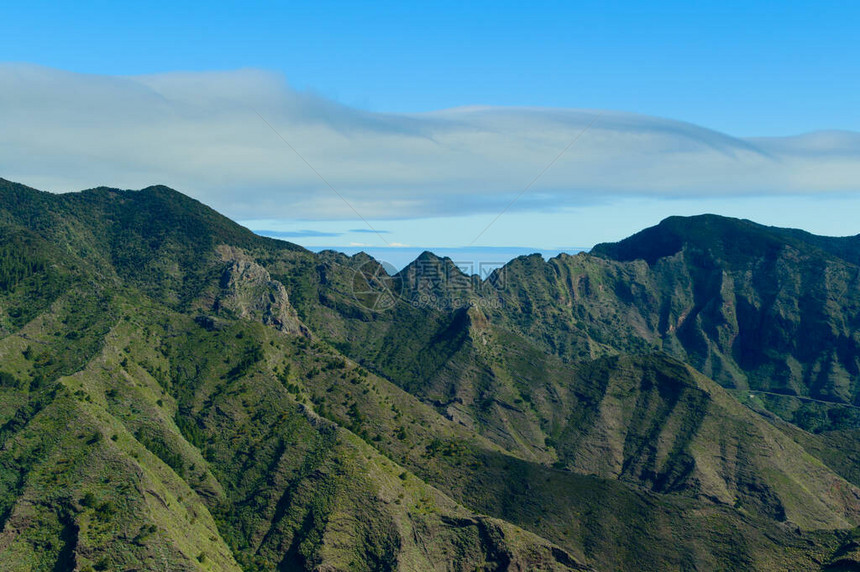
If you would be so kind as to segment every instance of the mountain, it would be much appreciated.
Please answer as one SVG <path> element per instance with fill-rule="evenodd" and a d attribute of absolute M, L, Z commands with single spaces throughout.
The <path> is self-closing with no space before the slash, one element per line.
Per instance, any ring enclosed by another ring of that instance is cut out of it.
<path fill-rule="evenodd" d="M 368 255 L 316 254 L 286 242 L 259 237 L 198 202 L 163 186 L 131 191 L 102 188 L 57 196 L 0 180 L 0 569 L 355 570 L 576 570 L 847 569 L 859 565 L 855 527 L 860 523 L 860 481 L 856 435 L 856 239 L 831 239 L 716 217 L 671 220 L 615 245 L 600 245 L 591 254 L 520 257 L 485 280 L 463 274 L 452 262 L 427 252 L 394 276 Z"/>
<path fill-rule="evenodd" d="M 504 310 L 496 313 L 506 326 L 526 334 L 555 355 L 571 360 L 621 352 L 661 351 L 687 362 L 722 385 L 748 396 L 751 389 L 764 406 L 811 430 L 857 428 L 860 369 L 860 237 L 834 238 L 814 236 L 800 231 L 769 228 L 746 221 L 709 216 L 671 219 L 618 243 L 597 245 L 589 255 L 561 256 L 544 263 L 541 259 L 521 258 L 508 265 L 506 281 L 509 286 L 488 292 Z"/>

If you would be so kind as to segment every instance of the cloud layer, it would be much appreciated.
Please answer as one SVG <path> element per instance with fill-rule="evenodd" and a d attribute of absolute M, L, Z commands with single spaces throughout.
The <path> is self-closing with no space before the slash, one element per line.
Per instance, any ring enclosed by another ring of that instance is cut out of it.
<path fill-rule="evenodd" d="M 678 121 L 619 112 L 597 112 L 592 110 L 472 107 L 417 114 L 372 113 L 344 106 L 313 94 L 292 90 L 281 75 L 255 70 L 168 74 L 132 77 L 83 75 L 23 64 L 1 64 L 0 73 L 0 176 L 44 189 L 66 191 L 103 185 L 125 188 L 162 184 L 177 188 L 237 218 L 356 219 L 354 211 L 314 173 L 305 160 L 365 218 L 412 218 L 498 212 L 529 184 L 566 146 L 573 144 L 512 208 L 524 210 L 550 210 L 624 196 L 705 197 L 804 195 L 860 191 L 860 134 L 849 132 L 819 132 L 791 137 L 742 139 Z"/>

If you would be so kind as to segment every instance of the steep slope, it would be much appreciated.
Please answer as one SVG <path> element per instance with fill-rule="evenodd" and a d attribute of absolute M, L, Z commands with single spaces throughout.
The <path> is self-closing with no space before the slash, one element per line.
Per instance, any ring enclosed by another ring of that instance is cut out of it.
<path fill-rule="evenodd" d="M 679 363 L 655 356 L 646 358 L 605 358 L 587 366 L 581 374 L 588 382 L 580 386 L 584 400 L 573 407 L 571 417 L 579 422 L 564 428 L 558 440 L 562 458 L 579 469 L 641 482 L 659 492 L 686 492 L 761 514 L 780 521 L 785 520 L 809 529 L 849 527 L 857 521 L 860 491 L 824 467 L 792 439 L 738 403 L 716 384 Z"/>
<path fill-rule="evenodd" d="M 675 317 L 671 311 L 667 323 L 674 325 L 673 342 L 684 349 L 687 359 L 699 369 L 726 384 L 794 395 L 804 395 L 827 401 L 855 404 L 860 388 L 860 290 L 860 237 L 838 238 L 815 237 L 798 231 L 768 228 L 745 221 L 704 216 L 687 219 L 668 219 L 658 226 L 617 244 L 596 246 L 594 252 L 623 260 L 642 257 L 649 261 L 657 283 L 665 283 L 671 273 L 691 276 L 693 300 Z M 655 244 L 678 244 L 676 252 L 649 250 Z M 665 343 L 669 327 L 659 332 Z"/>
<path fill-rule="evenodd" d="M 3 253 L 0 262 L 0 564 L 26 561 L 32 569 L 156 567 L 167 563 L 171 569 L 490 570 L 639 569 L 808 569 L 849 559 L 858 513 L 855 475 L 834 445 L 746 408 L 711 380 L 664 355 L 649 355 L 662 344 L 677 357 L 697 356 L 683 335 L 665 336 L 660 327 L 701 300 L 698 271 L 676 252 L 675 269 L 658 275 L 648 263 L 590 256 L 518 259 L 487 283 L 463 275 L 449 262 L 427 253 L 397 277 L 387 276 L 370 257 L 311 253 L 296 246 L 255 236 L 202 205 L 162 186 L 137 192 L 98 189 L 58 197 L 2 181 L 0 196 Z M 755 378 L 728 353 L 724 361 L 742 379 Z M 823 258 L 829 264 L 850 264 L 816 245 Z"/>
<path fill-rule="evenodd" d="M 762 391 L 761 400 L 786 418 L 806 428 L 818 430 L 856 428 L 860 418 L 848 405 L 857 405 L 860 394 L 860 269 L 857 265 L 860 240 L 856 237 L 841 239 L 814 236 L 798 231 L 771 228 L 720 217 L 673 218 L 615 245 L 598 245 L 591 254 L 563 255 L 544 262 L 538 255 L 515 259 L 499 272 L 501 279 L 481 283 L 471 294 L 493 323 L 519 333 L 566 360 L 578 361 L 619 353 L 663 351 L 690 364 L 729 389 Z"/>
<path fill-rule="evenodd" d="M 270 569 L 273 565 L 309 568 L 326 565 L 336 569 L 435 569 L 440 561 L 458 570 L 496 559 L 526 568 L 576 569 L 576 562 L 556 547 L 502 522 L 475 515 L 419 481 L 403 481 L 400 469 L 360 440 L 307 408 L 298 379 L 294 385 L 285 370 L 303 364 L 305 337 L 294 338 L 244 321 L 221 321 L 211 330 L 156 306 L 119 306 L 115 325 L 104 335 L 104 347 L 79 371 L 46 383 L 42 393 L 27 391 L 5 396 L 28 404 L 2 425 L 8 436 L 1 456 L 14 493 L 5 511 L 3 559 L 8 563 L 31 560 L 33 567 L 79 565 L 156 567 L 167 561 L 172 569 L 238 569 L 234 556 L 244 569 Z M 41 322 L 3 340 L 6 358 L 17 351 L 15 380 L 37 379 L 46 358 L 28 359 L 20 349 L 25 338 L 29 345 L 47 343 L 55 334 L 50 326 Z M 40 317 L 62 327 L 63 310 Z"/>
<path fill-rule="evenodd" d="M 0 221 L 14 228 L 26 229 L 49 241 L 62 246 L 76 256 L 76 261 L 102 279 L 120 279 L 176 309 L 187 305 L 201 287 L 211 281 L 210 271 L 221 267 L 212 264 L 220 258 L 215 246 L 223 244 L 238 247 L 263 245 L 267 248 L 305 251 L 301 247 L 285 242 L 260 237 L 193 199 L 166 187 L 156 186 L 137 191 L 98 188 L 76 193 L 53 195 L 0 179 Z"/>
<path fill-rule="evenodd" d="M 860 235 L 849 237 L 835 237 L 817 236 L 801 230 L 764 226 L 751 221 L 711 215 L 700 215 L 689 217 L 669 217 L 656 226 L 644 230 L 616 243 L 603 243 L 595 246 L 591 253 L 623 261 L 642 259 L 652 265 L 661 258 L 670 257 L 686 247 L 712 252 L 714 257 L 731 265 L 744 264 L 753 259 L 765 257 L 788 246 L 798 250 L 817 250 L 855 265 L 860 263 Z"/>
<path fill-rule="evenodd" d="M 62 224 L 43 227 L 7 208 L 3 213 L 10 236 L 30 247 L 20 259 L 11 256 L 0 300 L 6 330 L 0 342 L 2 393 L 0 427 L 0 567 L 40 569 L 241 569 L 462 570 L 476 567 L 555 570 L 584 568 L 562 549 L 505 522 L 476 514 L 406 472 L 352 433 L 315 413 L 308 392 L 355 369 L 333 351 L 316 343 L 294 313 L 283 286 L 235 245 L 219 247 L 219 240 L 238 236 L 252 245 L 270 245 L 229 222 L 226 232 L 213 227 L 154 230 L 159 259 L 124 258 L 125 245 L 90 238 L 111 233 L 111 220 L 101 221 L 89 206 L 80 218 L 66 206 L 82 198 L 44 196 L 24 188 L 14 201 L 37 203 L 37 218 L 62 217 Z M 136 195 L 97 190 L 89 200 L 130 202 L 144 240 L 148 238 L 146 221 L 163 214 L 163 203 L 175 210 L 170 197 L 141 208 Z M 153 274 L 145 285 L 142 271 L 161 267 L 172 271 Z M 210 212 L 201 207 L 186 218 L 203 220 Z M 182 242 L 188 232 L 201 239 L 190 247 Z M 57 273 L 64 288 L 48 288 Z M 29 301 L 30 291 L 43 294 L 43 301 Z M 275 250 L 301 251 L 280 243 Z M 163 292 L 182 293 L 162 300 Z"/>
<path fill-rule="evenodd" d="M 602 359 L 575 366 L 548 355 L 515 333 L 495 326 L 477 307 L 438 316 L 426 309 L 405 304 L 367 320 L 351 318 L 348 310 L 338 319 L 321 307 L 316 310 L 326 317 L 309 319 L 341 326 L 332 332 L 343 351 L 393 380 L 450 419 L 478 433 L 522 459 L 590 475 L 622 480 L 662 493 L 683 494 L 745 509 L 779 521 L 789 521 L 810 529 L 852 526 L 858 515 L 858 490 L 823 466 L 788 437 L 740 404 L 717 384 L 664 356 Z M 394 348 L 416 347 L 404 356 Z M 348 302 L 344 299 L 333 305 L 341 311 Z M 427 264 L 434 259 L 422 256 Z"/>

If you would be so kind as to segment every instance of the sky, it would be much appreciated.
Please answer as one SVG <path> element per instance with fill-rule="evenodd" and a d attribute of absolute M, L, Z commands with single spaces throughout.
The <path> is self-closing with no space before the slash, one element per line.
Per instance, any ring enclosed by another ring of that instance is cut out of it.
<path fill-rule="evenodd" d="M 860 212 L 860 44 L 855 39 L 860 3 L 848 1 L 606 2 L 288 2 L 202 3 L 29 2 L 4 5 L 0 36 L 0 177 L 59 192 L 103 185 L 132 189 L 163 183 L 203 201 L 253 229 L 312 247 L 436 248 L 513 247 L 543 250 L 582 249 L 602 241 L 620 239 L 669 215 L 713 212 L 826 234 L 860 234 L 854 213 Z"/>

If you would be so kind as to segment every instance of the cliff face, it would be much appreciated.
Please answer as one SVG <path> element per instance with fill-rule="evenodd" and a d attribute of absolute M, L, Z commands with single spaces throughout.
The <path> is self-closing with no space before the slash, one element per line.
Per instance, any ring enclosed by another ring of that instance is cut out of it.
<path fill-rule="evenodd" d="M 717 217 L 694 217 L 690 219 L 672 219 L 617 244 L 597 246 L 590 255 L 561 256 L 546 262 L 536 258 L 517 259 L 506 270 L 506 288 L 485 289 L 482 295 L 498 297 L 500 310 L 495 317 L 507 326 L 522 332 L 565 359 L 573 360 L 620 352 L 663 351 L 688 363 L 726 387 L 808 397 L 838 404 L 857 405 L 860 388 L 860 271 L 857 262 L 858 238 L 829 240 Z"/>
<path fill-rule="evenodd" d="M 287 292 L 283 284 L 273 279 L 265 268 L 234 249 L 219 244 L 218 250 L 226 264 L 219 280 L 220 289 L 211 308 L 217 312 L 227 312 L 239 318 L 259 321 L 286 333 L 309 335 L 309 331 L 300 321 L 295 310 L 290 303 Z"/>

